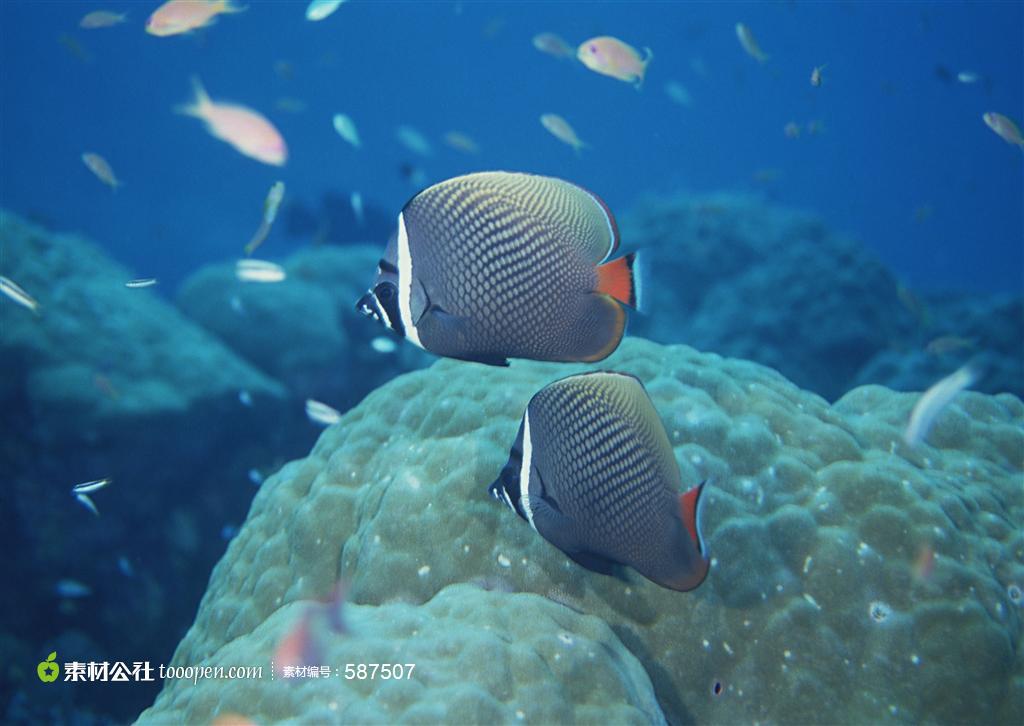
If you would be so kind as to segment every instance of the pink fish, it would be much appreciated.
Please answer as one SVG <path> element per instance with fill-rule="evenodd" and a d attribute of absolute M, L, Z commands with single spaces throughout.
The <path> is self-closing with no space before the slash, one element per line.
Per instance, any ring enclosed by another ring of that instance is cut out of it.
<path fill-rule="evenodd" d="M 228 143 L 241 153 L 260 162 L 280 167 L 287 161 L 287 147 L 284 139 L 272 123 L 259 113 L 243 106 L 229 103 L 213 102 L 197 78 L 192 78 L 195 98 L 191 104 L 175 109 L 180 113 L 196 117 L 204 121 L 210 134 Z"/>
<path fill-rule="evenodd" d="M 244 11 L 246 7 L 234 5 L 231 0 L 168 0 L 155 11 L 147 20 L 145 28 L 147 33 L 161 37 L 183 34 L 213 24 L 217 15 Z"/>
<path fill-rule="evenodd" d="M 581 43 L 577 50 L 577 58 L 589 69 L 601 74 L 627 82 L 632 83 L 639 89 L 643 82 L 647 67 L 654 56 L 650 48 L 645 48 L 645 56 L 642 60 L 636 49 L 616 38 L 607 35 L 590 39 Z"/>

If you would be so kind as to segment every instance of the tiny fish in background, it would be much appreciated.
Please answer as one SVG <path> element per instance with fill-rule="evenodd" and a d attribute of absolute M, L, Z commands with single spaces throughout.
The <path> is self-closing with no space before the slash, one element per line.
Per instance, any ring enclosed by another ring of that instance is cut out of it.
<path fill-rule="evenodd" d="M 122 555 L 117 558 L 118 570 L 126 577 L 134 577 L 135 573 L 134 567 L 132 565 L 130 560 L 126 556 Z"/>
<path fill-rule="evenodd" d="M 249 480 L 254 486 L 259 486 L 263 484 L 264 478 L 260 471 L 256 468 L 252 468 L 247 471 L 247 476 Z"/>
<path fill-rule="evenodd" d="M 286 279 L 286 272 L 282 267 L 272 262 L 253 259 L 244 259 L 236 262 L 236 277 L 239 281 L 266 283 L 277 283 Z"/>
<path fill-rule="evenodd" d="M 785 126 L 783 130 L 786 138 L 793 139 L 799 138 L 801 134 L 801 127 L 796 121 L 790 121 Z"/>
<path fill-rule="evenodd" d="M 371 346 L 375 352 L 383 354 L 388 354 L 393 352 L 397 349 L 397 345 L 393 339 L 380 336 L 371 339 Z"/>
<path fill-rule="evenodd" d="M 975 383 L 979 377 L 979 371 L 973 363 L 969 363 L 958 370 L 930 387 L 920 398 L 913 408 L 904 436 L 905 442 L 911 446 L 916 446 L 923 442 L 937 417 L 948 404 L 962 391 Z"/>
<path fill-rule="evenodd" d="M 616 565 L 627 565 L 660 586 L 679 591 L 695 590 L 705 578 L 711 565 L 701 533 L 702 483 L 683 493 L 679 469 L 668 436 L 641 381 L 630 375 L 605 370 L 566 377 L 541 389 L 528 404 L 505 467 L 488 489 L 491 495 L 529 523 L 534 530 L 578 564 L 601 574 L 614 574 Z"/>
<path fill-rule="evenodd" d="M 444 136 L 445 143 L 450 147 L 461 152 L 474 155 L 479 154 L 480 150 L 479 145 L 468 135 L 458 131 L 449 131 Z"/>
<path fill-rule="evenodd" d="M 575 50 L 566 41 L 556 34 L 549 32 L 543 32 L 535 35 L 532 40 L 533 45 L 535 49 L 559 59 L 571 59 L 575 57 Z"/>
<path fill-rule="evenodd" d="M 273 124 L 258 112 L 237 104 L 222 102 L 214 102 L 206 92 L 198 78 L 192 77 L 194 100 L 190 104 L 175 108 L 178 113 L 198 118 L 204 122 L 209 133 L 216 138 L 224 141 L 246 156 L 269 165 L 280 166 L 286 162 L 288 153 L 285 141 Z"/>
<path fill-rule="evenodd" d="M 82 582 L 69 578 L 65 578 L 58 581 L 55 586 L 55 591 L 58 596 L 70 599 L 77 599 L 86 597 L 92 594 L 92 588 Z"/>
<path fill-rule="evenodd" d="M 585 41 L 578 46 L 577 57 L 583 65 L 594 72 L 633 84 L 637 89 L 641 88 L 648 65 L 653 58 L 653 53 L 650 48 L 645 48 L 645 57 L 641 58 L 637 50 L 631 46 L 616 38 L 608 36 L 600 36 Z"/>
<path fill-rule="evenodd" d="M 105 487 L 111 483 L 112 479 L 108 478 L 97 480 L 95 480 L 75 485 L 71 491 L 76 494 L 87 494 L 95 492 Z"/>
<path fill-rule="evenodd" d="M 352 119 L 346 115 L 341 113 L 336 113 L 333 117 L 332 121 L 334 129 L 342 138 L 354 147 L 359 148 L 361 144 L 357 129 Z"/>
<path fill-rule="evenodd" d="M 344 617 L 344 605 L 347 589 L 344 583 L 339 580 L 326 600 L 315 602 L 306 606 L 293 626 L 280 640 L 274 650 L 273 661 L 278 677 L 283 677 L 284 668 L 328 665 L 324 660 L 322 635 L 346 635 L 350 631 Z M 327 633 L 318 633 L 316 626 L 322 622 L 327 626 Z M 300 679 L 291 679 L 296 682 Z"/>
<path fill-rule="evenodd" d="M 669 81 L 664 85 L 664 90 L 669 99 L 680 106 L 689 107 L 692 105 L 692 99 L 688 91 L 682 84 L 677 81 Z"/>
<path fill-rule="evenodd" d="M 545 113 L 540 117 L 540 121 L 543 127 L 559 140 L 573 148 L 575 152 L 579 155 L 582 149 L 590 146 L 581 140 L 571 125 L 562 117 L 553 113 Z"/>
<path fill-rule="evenodd" d="M 1020 147 L 1024 147 L 1024 142 L 1019 129 L 1014 122 L 1007 117 L 1001 114 L 993 112 L 988 112 L 983 115 L 983 119 L 986 125 L 1002 138 L 1006 142 Z"/>
<path fill-rule="evenodd" d="M 932 340 L 926 345 L 925 349 L 928 354 L 935 356 L 940 356 L 966 349 L 970 349 L 976 347 L 977 339 L 949 335 L 938 337 Z"/>
<path fill-rule="evenodd" d="M 100 516 L 98 509 L 90 497 L 86 494 L 78 493 L 80 494 L 74 494 L 74 498 L 84 507 L 96 516 Z"/>
<path fill-rule="evenodd" d="M 265 198 L 261 223 L 258 229 L 244 249 L 246 256 L 251 255 L 265 240 L 275 220 L 285 192 L 285 185 L 283 181 L 277 181 L 272 186 Z"/>
<path fill-rule="evenodd" d="M 247 390 L 244 389 L 239 391 L 238 396 L 239 401 L 243 406 L 251 408 L 254 402 L 251 393 Z"/>
<path fill-rule="evenodd" d="M 84 29 L 96 29 L 110 27 L 123 23 L 127 18 L 127 13 L 118 13 L 102 10 L 97 10 L 87 14 L 79 21 L 79 26 Z"/>
<path fill-rule="evenodd" d="M 307 399 L 305 405 L 306 414 L 310 421 L 327 426 L 333 425 L 337 423 L 341 420 L 341 413 L 328 405 L 313 399 Z"/>
<path fill-rule="evenodd" d="M 433 154 L 433 150 L 431 145 L 424 135 L 414 127 L 407 125 L 402 125 L 396 128 L 396 137 L 401 144 L 414 153 L 424 156 L 429 156 Z"/>
<path fill-rule="evenodd" d="M 158 282 L 156 278 L 140 278 L 138 279 L 131 280 L 125 283 L 125 287 L 132 289 L 148 288 L 156 285 Z"/>
<path fill-rule="evenodd" d="M 246 313 L 244 305 L 241 299 L 238 295 L 232 295 L 229 300 L 229 305 L 234 312 L 239 315 L 245 315 Z"/>
<path fill-rule="evenodd" d="M 353 191 L 350 196 L 350 205 L 358 225 L 363 226 L 365 222 L 363 201 L 361 193 L 357 191 Z"/>
<path fill-rule="evenodd" d="M 39 315 L 39 305 L 36 300 L 13 281 L 6 277 L 0 275 L 0 292 L 18 304 Z"/>
<path fill-rule="evenodd" d="M 813 68 L 810 78 L 810 82 L 811 86 L 816 88 L 821 86 L 823 82 L 823 71 L 827 64 L 826 65 L 818 66 Z"/>
<path fill-rule="evenodd" d="M 81 155 L 82 161 L 91 172 L 101 181 L 115 190 L 122 184 L 116 177 L 109 163 L 101 155 L 91 152 L 86 152 Z"/>
<path fill-rule="evenodd" d="M 230 0 L 169 0 L 154 11 L 146 21 L 145 28 L 147 33 L 160 37 L 172 36 L 186 33 L 214 24 L 217 15 L 242 12 L 247 8 L 235 4 Z"/>
<path fill-rule="evenodd" d="M 369 291 L 356 302 L 356 309 L 417 346 L 437 355 L 505 367 L 510 357 L 552 361 L 594 361 L 608 357 L 621 341 L 627 317 L 624 306 L 637 307 L 640 284 L 634 269 L 635 252 L 612 260 L 619 246 L 619 230 L 609 207 L 595 194 L 562 179 L 522 173 L 482 172 L 447 179 L 416 194 L 399 213 L 397 228 L 386 248 Z"/>
<path fill-rule="evenodd" d="M 980 79 L 977 73 L 969 71 L 962 71 L 957 74 L 957 80 L 963 84 L 974 84 Z"/>
<path fill-rule="evenodd" d="M 312 0 L 309 4 L 305 12 L 305 16 L 307 20 L 315 22 L 323 20 L 331 15 L 342 5 L 345 0 Z"/>
<path fill-rule="evenodd" d="M 764 63 L 771 57 L 764 53 L 748 27 L 742 23 L 737 23 L 735 29 L 737 37 L 744 51 L 750 56 L 760 63 Z"/>

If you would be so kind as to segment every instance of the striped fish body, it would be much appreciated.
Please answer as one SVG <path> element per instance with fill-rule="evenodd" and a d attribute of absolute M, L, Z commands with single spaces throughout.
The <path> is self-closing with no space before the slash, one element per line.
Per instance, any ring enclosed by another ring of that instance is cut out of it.
<path fill-rule="evenodd" d="M 686 592 L 700 585 L 708 572 L 708 560 L 700 533 L 699 506 L 703 483 L 682 495 L 680 475 L 667 435 L 642 384 L 632 376 L 608 371 L 572 376 L 549 385 L 536 394 L 529 403 L 509 459 L 499 478 L 490 486 L 490 493 L 526 519 L 542 536 L 584 567 L 611 575 L 615 565 L 627 565 L 663 587 Z"/>
<path fill-rule="evenodd" d="M 502 365 L 511 357 L 551 361 L 591 361 L 603 359 L 616 348 L 624 332 L 625 314 L 622 303 L 636 305 L 632 254 L 602 265 L 618 246 L 618 230 L 612 214 L 596 195 L 562 180 L 520 173 L 485 172 L 453 178 L 428 188 L 408 202 L 399 216 L 397 233 L 381 261 L 375 286 L 356 306 L 365 313 L 377 318 L 422 347 L 438 355 Z M 385 297 L 394 295 L 395 303 L 389 311 L 377 293 L 382 283 L 394 284 L 394 290 L 382 289 Z"/>

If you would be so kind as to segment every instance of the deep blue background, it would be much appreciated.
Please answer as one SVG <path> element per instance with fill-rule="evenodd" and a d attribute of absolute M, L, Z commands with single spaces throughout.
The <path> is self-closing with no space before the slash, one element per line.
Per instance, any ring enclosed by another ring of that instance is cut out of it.
<path fill-rule="evenodd" d="M 818 211 L 829 223 L 864 240 L 908 283 L 923 289 L 1024 289 L 1024 154 L 999 139 L 981 121 L 982 112 L 996 110 L 1020 122 L 1024 113 L 1022 62 L 1024 17 L 1021 3 L 787 3 L 781 4 L 396 2 L 352 0 L 320 24 L 304 20 L 305 2 L 259 2 L 192 36 L 158 38 L 145 34 L 143 24 L 158 2 L 22 2 L 0 1 L 0 204 L 98 239 L 140 276 L 158 276 L 170 286 L 204 262 L 236 257 L 257 226 L 265 193 L 278 177 L 286 181 L 289 199 L 314 204 L 324 191 L 356 189 L 394 213 L 414 190 L 396 171 L 403 161 L 415 161 L 435 180 L 475 169 L 504 168 L 564 176 L 597 191 L 621 214 L 644 191 L 759 189 L 751 177 L 762 168 L 781 172 L 769 193 L 781 202 Z M 189 99 L 191 74 L 199 75 L 214 99 L 233 100 L 261 110 L 278 125 L 290 145 L 291 159 L 281 170 L 247 159 L 205 133 L 200 122 L 171 110 Z M 593 35 L 610 34 L 655 53 L 643 91 L 534 51 L 530 38 L 539 31 L 554 31 L 575 44 Z M 565 116 L 592 147 L 577 157 L 540 127 L 538 116 L 548 111 Z M 96 181 L 79 160 L 86 149 L 104 154 L 125 184 L 116 194 Z M 434 142 L 435 156 L 417 161 L 394 137 L 399 124 L 414 125 Z M 109 29 L 80 30 L 79 17 L 96 8 L 129 11 L 129 22 Z M 742 52 L 733 29 L 738 20 L 750 26 L 771 60 L 762 67 Z M 364 147 L 355 151 L 334 133 L 330 117 L 341 110 L 356 119 Z M 455 128 L 474 137 L 484 150 L 477 158 L 444 147 L 440 136 Z M 683 83 L 694 97 L 691 109 L 670 103 L 662 87 L 669 79 Z M 267 257 L 283 256 L 299 245 L 277 228 L 262 252 Z M 825 133 L 787 140 L 784 124 L 820 119 Z M 935 66 L 981 73 L 979 84 L 944 83 Z M 283 95 L 307 102 L 306 112 L 291 115 L 274 108 Z M 92 57 L 77 59 L 59 39 L 70 34 Z M 807 82 L 813 66 L 826 64 L 824 86 L 815 89 Z M 295 78 L 284 80 L 273 69 L 276 60 L 291 61 Z M 930 218 L 916 221 L 915 208 L 930 207 Z M 692 60 L 702 61 L 706 75 L 696 73 Z"/>

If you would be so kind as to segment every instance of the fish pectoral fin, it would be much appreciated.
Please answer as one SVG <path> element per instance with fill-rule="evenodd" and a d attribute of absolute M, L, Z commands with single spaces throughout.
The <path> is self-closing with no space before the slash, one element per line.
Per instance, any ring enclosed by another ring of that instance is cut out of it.
<path fill-rule="evenodd" d="M 431 338 L 438 339 L 454 343 L 457 349 L 468 347 L 468 343 L 472 337 L 466 329 L 469 322 L 466 318 L 449 313 L 438 305 L 429 302 L 427 307 L 416 324 L 422 335 L 429 329 Z M 506 367 L 510 365 L 508 359 L 501 356 L 476 353 L 470 350 L 463 352 L 448 352 L 444 353 L 447 357 L 499 367 Z"/>

